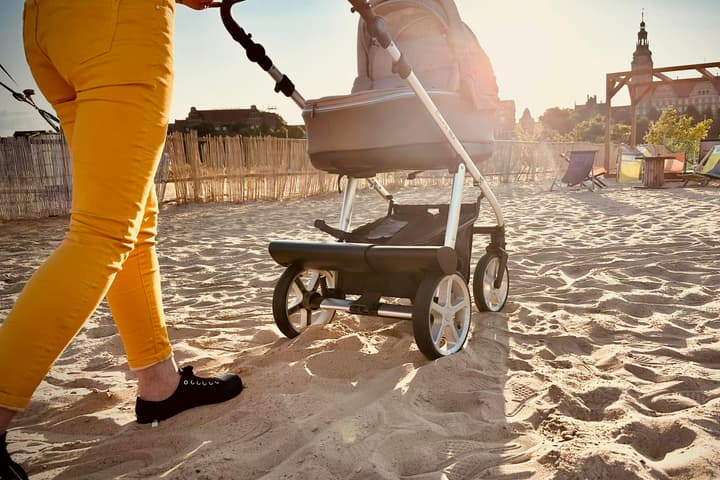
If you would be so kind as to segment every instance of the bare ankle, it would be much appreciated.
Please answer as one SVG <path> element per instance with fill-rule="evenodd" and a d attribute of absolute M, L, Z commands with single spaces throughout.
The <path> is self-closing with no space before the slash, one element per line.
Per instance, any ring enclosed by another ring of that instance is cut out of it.
<path fill-rule="evenodd" d="M 17 411 L 10 410 L 6 408 L 0 407 L 0 435 L 4 434 L 7 430 L 10 422 L 17 413 Z"/>
<path fill-rule="evenodd" d="M 171 358 L 135 372 L 138 379 L 138 396 L 143 399 L 150 401 L 159 401 L 164 400 L 173 394 L 177 388 L 180 378 L 177 366 L 173 358 Z"/>

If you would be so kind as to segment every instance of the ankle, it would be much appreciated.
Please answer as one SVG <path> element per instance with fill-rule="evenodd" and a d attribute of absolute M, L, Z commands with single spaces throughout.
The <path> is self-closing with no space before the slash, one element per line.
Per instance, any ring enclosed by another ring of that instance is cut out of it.
<path fill-rule="evenodd" d="M 17 411 L 11 410 L 0 406 L 0 436 L 6 433 L 9 426 L 11 420 L 17 413 Z"/>
<path fill-rule="evenodd" d="M 138 382 L 138 396 L 144 400 L 153 401 L 159 401 L 164 400 L 171 396 L 177 388 L 180 380 L 180 374 L 173 358 L 168 359 L 141 370 L 136 371 Z"/>

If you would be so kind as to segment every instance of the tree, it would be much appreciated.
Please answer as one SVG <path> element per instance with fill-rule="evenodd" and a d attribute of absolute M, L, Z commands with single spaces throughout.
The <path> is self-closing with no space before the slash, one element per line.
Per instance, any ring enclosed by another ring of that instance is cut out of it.
<path fill-rule="evenodd" d="M 631 126 L 626 124 L 619 123 L 611 124 L 611 141 L 615 143 L 620 143 L 629 144 L 631 137 Z"/>
<path fill-rule="evenodd" d="M 585 121 L 578 123 L 572 131 L 572 136 L 574 141 L 581 141 L 593 143 L 604 143 L 605 139 L 605 135 L 606 123 L 605 116 L 598 114 Z M 630 126 L 622 123 L 612 123 L 610 131 L 611 141 L 615 143 L 629 143 L 630 137 Z"/>
<path fill-rule="evenodd" d="M 300 125 L 291 125 L 287 127 L 287 134 L 289 138 L 305 138 L 306 134 L 304 126 Z"/>
<path fill-rule="evenodd" d="M 595 115 L 589 119 L 579 123 L 572 129 L 572 135 L 575 141 L 581 141 L 595 143 L 603 143 L 605 138 L 605 120 L 603 116 L 599 115 Z"/>
<path fill-rule="evenodd" d="M 679 115 L 676 109 L 671 106 L 664 110 L 657 121 L 651 122 L 648 132 L 644 137 L 645 143 L 652 144 L 661 144 L 673 152 L 685 152 L 687 160 L 692 161 L 698 159 L 699 147 L 699 141 L 707 136 L 713 122 L 712 118 L 695 123 L 692 117 L 685 115 Z"/>
<path fill-rule="evenodd" d="M 643 116 L 638 117 L 636 121 L 636 138 L 644 138 L 648 131 L 649 127 L 651 121 L 656 121 L 659 117 L 659 113 L 654 119 L 649 117 Z M 629 142 L 624 143 L 630 143 Z"/>
<path fill-rule="evenodd" d="M 705 119 L 703 117 L 697 108 L 693 105 L 689 105 L 686 109 L 684 113 L 684 115 L 691 117 L 694 121 L 698 122 Z"/>
<path fill-rule="evenodd" d="M 574 111 L 571 109 L 562 109 L 557 107 L 553 107 L 546 110 L 544 114 L 540 117 L 540 121 L 544 126 L 546 130 L 552 130 L 562 135 L 566 135 L 570 133 L 577 122 L 574 120 Z"/>
<path fill-rule="evenodd" d="M 710 118 L 714 120 L 707 137 L 709 139 L 720 139 L 720 108 L 718 109 L 716 114 L 714 116 L 712 110 L 708 107 L 705 112 L 704 117 L 706 119 Z"/>
<path fill-rule="evenodd" d="M 535 122 L 528 108 L 525 108 L 519 122 L 518 122 L 524 132 L 531 132 L 534 130 Z"/>

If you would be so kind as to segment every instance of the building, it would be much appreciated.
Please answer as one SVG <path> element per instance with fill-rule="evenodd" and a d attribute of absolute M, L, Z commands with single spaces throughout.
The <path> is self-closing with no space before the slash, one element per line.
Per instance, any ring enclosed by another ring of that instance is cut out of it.
<path fill-rule="evenodd" d="M 720 112 L 720 76 L 714 75 L 706 69 L 700 78 L 675 79 L 667 78 L 672 81 L 658 83 L 651 92 L 643 97 L 637 104 L 637 116 L 646 116 L 653 111 L 660 112 L 672 105 L 680 113 L 686 114 L 695 113 L 702 118 L 716 118 Z M 653 61 L 648 39 L 648 32 L 643 18 L 638 32 L 636 45 L 631 64 L 631 72 L 647 72 L 647 74 L 634 74 L 631 83 L 650 82 L 652 78 Z"/>
<path fill-rule="evenodd" d="M 176 120 L 174 124 L 170 124 L 169 130 L 185 132 L 201 128 L 213 127 L 215 131 L 220 132 L 231 131 L 240 127 L 254 129 L 259 129 L 262 127 L 273 130 L 284 126 L 285 122 L 281 116 L 275 113 L 263 111 L 259 110 L 254 104 L 248 109 L 229 109 L 207 110 L 199 110 L 192 106 L 189 113 L 185 120 Z"/>
<path fill-rule="evenodd" d="M 499 103 L 499 107 L 497 123 L 495 131 L 495 138 L 499 140 L 508 140 L 514 138 L 516 108 L 514 100 L 501 100 Z"/>
<path fill-rule="evenodd" d="M 574 109 L 579 115 L 582 120 L 587 120 L 597 115 L 606 116 L 606 104 L 597 100 L 597 95 L 587 95 L 586 103 L 581 105 L 575 104 Z M 630 106 L 613 106 L 611 113 L 614 122 L 627 123 L 630 123 L 631 108 Z"/>

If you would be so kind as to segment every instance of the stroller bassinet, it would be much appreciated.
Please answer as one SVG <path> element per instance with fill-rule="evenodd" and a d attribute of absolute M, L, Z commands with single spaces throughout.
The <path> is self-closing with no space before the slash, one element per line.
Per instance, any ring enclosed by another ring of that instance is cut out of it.
<path fill-rule="evenodd" d="M 308 101 L 303 113 L 308 135 L 308 151 L 312 164 L 320 170 L 356 177 L 370 177 L 382 171 L 452 169 L 459 159 L 408 84 L 397 75 L 393 63 L 378 43 L 371 36 L 362 17 L 358 29 L 358 75 L 350 95 L 327 97 Z M 376 0 L 373 4 L 374 13 L 383 17 L 391 36 L 475 163 L 485 160 L 491 155 L 498 99 L 495 79 L 490 62 L 471 31 L 461 20 L 455 5 L 451 0 Z"/>

